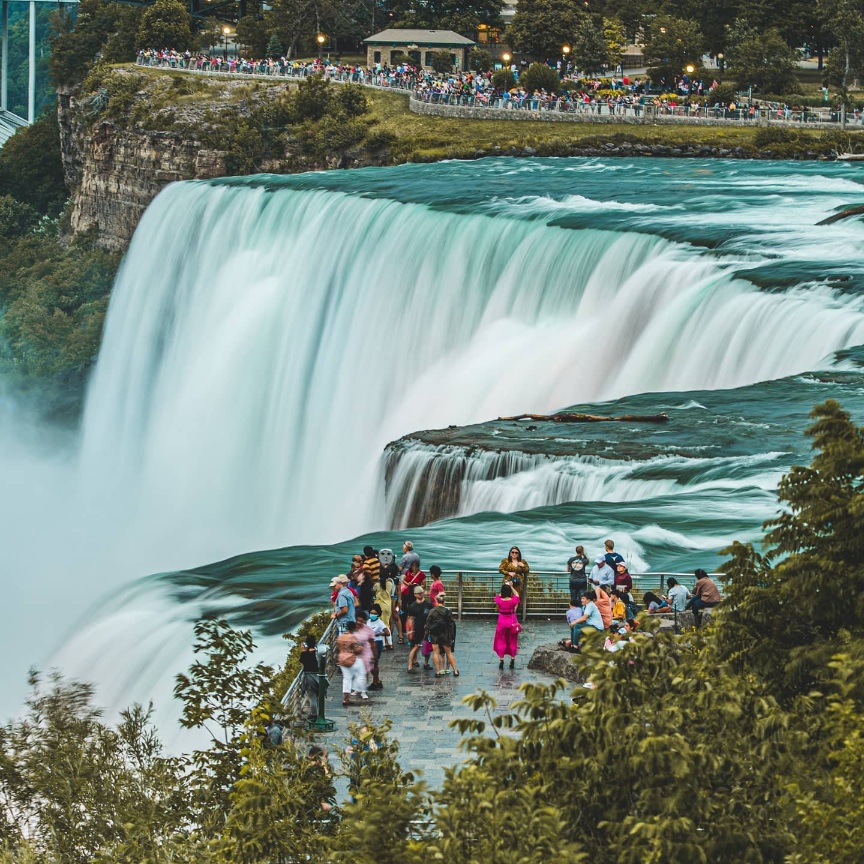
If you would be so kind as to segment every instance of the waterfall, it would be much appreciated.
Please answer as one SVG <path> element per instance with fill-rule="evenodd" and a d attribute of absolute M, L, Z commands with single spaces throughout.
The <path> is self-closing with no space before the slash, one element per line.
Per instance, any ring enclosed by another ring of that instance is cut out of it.
<path fill-rule="evenodd" d="M 169 557 L 173 543 L 207 558 L 294 542 L 329 542 L 385 523 L 380 455 L 389 441 L 419 429 L 481 421 L 501 414 L 551 411 L 568 405 L 644 391 L 726 388 L 815 368 L 835 350 L 864 342 L 864 315 L 857 295 L 836 295 L 823 287 L 766 294 L 733 273 L 723 261 L 686 245 L 643 233 L 558 227 L 497 212 L 461 212 L 265 178 L 178 184 L 168 187 L 145 212 L 119 274 L 85 411 L 80 471 L 90 500 L 114 507 Z M 476 484 L 434 513 L 483 507 Z M 554 500 L 570 497 L 580 475 L 572 472 Z M 467 468 L 453 467 L 452 487 Z M 559 467 L 552 469 L 549 480 L 562 484 Z M 390 513 L 396 525 L 412 520 Z"/>
<path fill-rule="evenodd" d="M 775 488 L 781 474 L 776 461 L 787 454 L 772 452 L 743 456 L 706 458 L 664 456 L 638 461 L 604 459 L 596 456 L 567 456 L 421 444 L 407 439 L 388 447 L 385 456 L 385 498 L 389 525 L 393 529 L 420 526 L 439 519 L 493 511 L 505 513 L 578 501 L 626 502 L 652 499 L 682 491 L 719 493 L 741 487 L 742 483 L 768 490 Z"/>

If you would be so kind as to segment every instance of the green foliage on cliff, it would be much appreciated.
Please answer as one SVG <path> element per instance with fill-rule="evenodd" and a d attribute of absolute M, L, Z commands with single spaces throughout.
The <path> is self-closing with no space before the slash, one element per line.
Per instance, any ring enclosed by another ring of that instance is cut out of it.
<path fill-rule="evenodd" d="M 25 715 L 0 729 L 0 841 L 7 849 L 3 864 L 190 862 L 201 864 L 362 861 L 542 864 L 552 861 L 792 864 L 858 864 L 864 828 L 864 433 L 835 401 L 814 408 L 810 434 L 816 451 L 812 466 L 794 468 L 780 484 L 781 515 L 768 525 L 763 552 L 735 543 L 726 566 L 726 600 L 704 630 L 679 636 L 663 630 L 637 636 L 613 656 L 594 643 L 577 660 L 594 686 L 569 691 L 563 682 L 522 685 L 521 699 L 504 712 L 483 691 L 467 698 L 476 715 L 456 722 L 465 736 L 463 757 L 453 753 L 442 788 L 429 791 L 400 766 L 398 744 L 388 739 L 389 724 L 352 725 L 344 732 L 353 740 L 341 766 L 354 801 L 335 806 L 333 775 L 302 730 L 293 728 L 284 744 L 264 747 L 263 727 L 277 706 L 269 670 L 252 662 L 250 636 L 216 620 L 197 624 L 196 663 L 177 683 L 185 726 L 208 728 L 209 745 L 177 760 L 164 757 L 145 710 L 133 706 L 116 727 L 105 724 L 93 706 L 89 687 L 53 680 L 47 690 L 38 681 Z"/>
<path fill-rule="evenodd" d="M 35 123 L 16 132 L 0 151 L 0 189 L 4 195 L 9 195 L 28 205 L 41 215 L 58 216 L 68 195 L 65 185 L 60 154 L 60 140 L 56 113 L 52 110 L 43 114 Z"/>
<path fill-rule="evenodd" d="M 51 47 L 50 71 L 55 85 L 65 87 L 74 87 L 84 79 L 97 58 L 109 63 L 127 62 L 134 54 L 136 36 L 144 10 L 108 0 L 80 0 L 75 18 L 70 10 L 58 11 L 55 26 L 56 34 Z"/>
<path fill-rule="evenodd" d="M 58 237 L 56 222 L 37 221 L 34 209 L 6 195 L 0 200 L 0 371 L 10 381 L 26 389 L 39 388 L 49 410 L 75 411 L 89 370 L 98 350 L 109 294 L 120 256 L 93 247 L 84 237 L 67 244 Z"/>

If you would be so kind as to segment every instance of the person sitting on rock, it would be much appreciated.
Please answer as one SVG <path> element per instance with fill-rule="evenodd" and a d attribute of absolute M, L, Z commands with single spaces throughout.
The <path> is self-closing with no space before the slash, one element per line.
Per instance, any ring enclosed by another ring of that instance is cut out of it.
<path fill-rule="evenodd" d="M 671 612 L 672 610 L 667 601 L 653 592 L 647 590 L 643 596 L 643 602 L 649 614 Z"/>

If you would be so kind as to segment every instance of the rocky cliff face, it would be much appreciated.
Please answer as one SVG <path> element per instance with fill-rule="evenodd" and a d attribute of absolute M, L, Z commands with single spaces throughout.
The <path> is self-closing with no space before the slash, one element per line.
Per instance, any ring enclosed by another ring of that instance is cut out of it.
<path fill-rule="evenodd" d="M 226 174 L 224 153 L 203 147 L 197 139 L 180 132 L 123 128 L 119 123 L 103 119 L 90 122 L 85 106 L 78 103 L 72 94 L 64 93 L 58 99 L 63 164 L 68 187 L 73 190 L 70 217 L 71 228 L 74 234 L 92 232 L 100 246 L 113 251 L 125 250 L 141 216 L 152 199 L 169 183 L 180 180 L 212 178 Z"/>

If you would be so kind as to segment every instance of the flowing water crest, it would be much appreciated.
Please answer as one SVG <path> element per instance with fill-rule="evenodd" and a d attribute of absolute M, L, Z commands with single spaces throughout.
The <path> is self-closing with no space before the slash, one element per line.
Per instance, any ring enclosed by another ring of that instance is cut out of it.
<path fill-rule="evenodd" d="M 57 539 L 65 553 L 32 552 L 42 509 L 5 500 L 4 541 L 22 583 L 31 586 L 28 630 L 40 635 L 21 661 L 43 661 L 60 641 L 66 646 L 54 658 L 73 673 L 97 678 L 115 704 L 169 693 L 170 676 L 185 664 L 191 618 L 221 608 L 266 636 L 279 633 L 325 600 L 327 581 L 365 541 L 397 548 L 408 526 L 426 565 L 492 567 L 515 541 L 534 566 L 561 569 L 576 542 L 592 550 L 610 533 L 635 569 L 715 567 L 717 551 L 733 539 L 751 539 L 776 507 L 771 491 L 789 465 L 808 459 L 802 433 L 811 405 L 830 396 L 861 412 L 860 345 L 864 344 L 864 229 L 852 220 L 819 228 L 814 224 L 841 206 L 864 203 L 864 191 L 855 165 L 664 160 L 502 160 L 174 184 L 144 214 L 119 274 L 78 441 L 30 454 L 14 484 L 32 491 L 35 483 L 65 514 Z M 668 424 L 567 425 L 495 420 L 520 412 L 547 413 L 572 406 L 597 413 L 669 413 Z M 57 621 L 36 599 L 59 584 L 64 618 Z"/>

